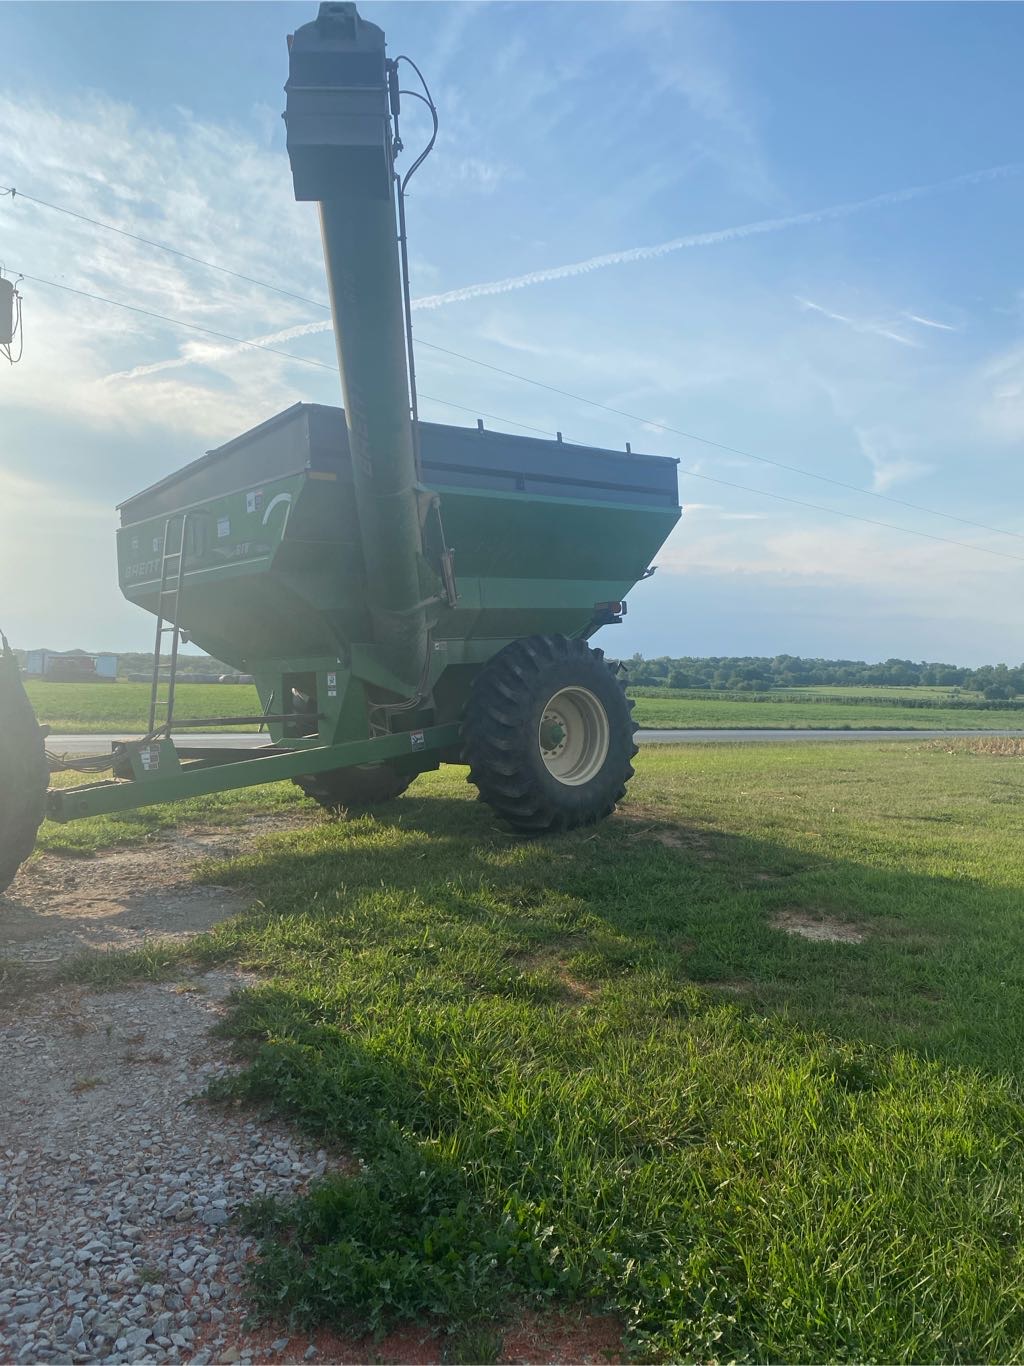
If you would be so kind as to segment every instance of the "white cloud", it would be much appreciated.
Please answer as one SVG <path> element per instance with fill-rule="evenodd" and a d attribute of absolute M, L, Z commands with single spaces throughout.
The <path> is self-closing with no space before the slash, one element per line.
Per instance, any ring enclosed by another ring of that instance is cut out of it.
<path fill-rule="evenodd" d="M 487 160 L 481 157 L 468 155 L 439 161 L 439 165 L 431 167 L 430 194 L 437 196 L 450 193 L 454 186 L 462 190 L 471 189 L 483 193 L 492 193 L 502 184 L 519 177 L 519 172 L 505 162 Z"/>
<path fill-rule="evenodd" d="M 753 540 L 747 532 L 731 533 L 725 528 L 700 531 L 697 523 L 687 526 L 685 519 L 658 556 L 659 571 L 674 575 L 706 574 L 729 578 L 771 580 L 783 591 L 786 585 L 858 589 L 901 604 L 918 617 L 940 620 L 961 614 L 977 621 L 1004 622 L 1007 596 L 1019 582 L 1024 563 L 911 537 L 868 526 L 834 524 L 769 531 Z M 994 537 L 976 537 L 978 546 L 1004 551 L 1007 544 Z"/>
<path fill-rule="evenodd" d="M 136 366 L 127 371 L 115 372 L 105 376 L 105 382 L 121 380 L 131 380 L 191 365 L 216 366 L 218 362 L 234 356 L 250 353 L 256 349 L 331 330 L 331 323 L 303 323 L 271 334 L 250 338 L 247 345 L 203 339 L 182 343 L 182 354 L 175 359 Z"/>
<path fill-rule="evenodd" d="M 115 512 L 95 499 L 74 496 L 63 482 L 40 482 L 0 466 L 0 584 L 4 585 L 1 626 L 13 642 L 26 647 L 88 645 L 109 639 L 105 629 L 116 572 L 114 550 Z"/>
<path fill-rule="evenodd" d="M 1018 343 L 992 357 L 981 366 L 975 384 L 979 417 L 984 428 L 989 434 L 1002 441 L 1019 442 L 1024 439 L 1024 343 Z"/>
<path fill-rule="evenodd" d="M 0 527 L 3 531 L 0 547 L 7 548 L 20 529 L 37 538 L 40 518 L 78 524 L 98 521 L 110 525 L 114 516 L 110 508 L 98 500 L 72 495 L 62 482 L 47 482 L 34 479 L 17 472 L 0 467 Z M 19 576 L 12 572 L 8 582 L 16 582 Z"/>
<path fill-rule="evenodd" d="M 687 501 L 684 504 L 684 515 L 688 524 L 694 517 L 700 517 L 702 521 L 744 522 L 769 520 L 769 515 L 765 513 L 733 511 L 726 508 L 719 504 L 711 504 Z"/>
<path fill-rule="evenodd" d="M 309 293 L 316 289 L 321 259 L 314 220 L 292 201 L 285 159 L 247 130 L 207 124 L 179 110 L 173 128 L 156 127 L 125 104 L 94 94 L 76 97 L 61 108 L 0 94 L 0 136 L 7 180 L 49 201 L 208 259 L 274 280 L 288 261 L 286 287 Z M 165 367 L 159 358 L 161 325 L 142 316 L 62 293 L 25 281 L 25 358 L 5 382 L 6 398 L 22 415 L 35 411 L 100 428 L 138 430 L 148 424 L 214 440 L 275 411 L 297 398 L 292 362 L 257 352 L 259 364 L 240 356 L 227 375 L 223 364 L 235 352 L 212 339 L 189 338 L 169 368 L 199 362 L 222 380 L 155 383 L 150 377 Z M 18 198 L 5 200 L 0 223 L 0 254 L 10 266 L 79 289 L 226 332 L 260 337 L 273 330 L 289 337 L 305 333 L 308 308 L 240 280 L 223 276 Z M 147 379 L 125 392 L 126 375 Z"/>
<path fill-rule="evenodd" d="M 744 199 L 779 205 L 784 200 L 761 140 L 758 97 L 733 48 L 733 29 L 709 6 L 648 3 L 625 7 L 623 31 L 633 43 L 636 56 L 650 68 L 647 96 L 652 116 L 670 120 L 676 132 L 681 164 L 698 159 L 713 163 L 720 174 Z M 688 119 L 678 106 L 683 103 Z"/>
<path fill-rule="evenodd" d="M 933 466 L 900 453 L 900 440 L 892 431 L 884 429 L 870 430 L 855 428 L 855 434 L 862 452 L 872 467 L 872 491 L 885 494 L 896 485 L 931 472 Z"/>
<path fill-rule="evenodd" d="M 590 344 L 571 323 L 556 330 L 524 326 L 522 318 L 510 310 L 505 314 L 494 312 L 475 330 L 474 337 L 543 364 L 531 367 L 535 374 L 552 375 L 556 365 L 561 373 L 573 373 L 575 385 L 588 395 L 601 391 L 604 402 L 614 405 L 625 391 L 657 393 L 660 402 L 665 395 L 676 395 L 718 383 L 732 371 L 716 340 L 708 337 L 674 337 L 672 349 L 652 345 L 642 351 L 602 334 L 599 345 Z M 660 417 L 641 424 L 643 430 L 655 432 L 672 423 Z"/>
<path fill-rule="evenodd" d="M 910 347 L 920 347 L 921 343 L 894 331 L 887 324 L 867 319 L 858 319 L 842 314 L 801 296 L 794 296 L 802 309 L 820 314 L 831 320 L 848 326 L 857 332 L 874 334 Z"/>

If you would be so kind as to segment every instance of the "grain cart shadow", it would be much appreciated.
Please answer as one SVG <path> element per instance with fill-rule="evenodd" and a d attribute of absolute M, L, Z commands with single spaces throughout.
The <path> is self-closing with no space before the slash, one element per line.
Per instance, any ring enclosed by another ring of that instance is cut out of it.
<path fill-rule="evenodd" d="M 152 939 L 163 943 L 191 938 L 244 908 L 244 902 L 230 890 L 219 886 L 186 884 L 166 886 L 142 893 L 87 893 L 62 903 L 58 909 L 39 909 L 24 901 L 7 899 L 3 904 L 0 925 L 0 958 L 17 961 L 28 967 L 51 965 L 84 952 L 135 948 Z"/>
<path fill-rule="evenodd" d="M 254 814 L 245 826 L 211 827 L 183 823 L 142 844 L 107 847 L 96 852 L 44 851 L 24 865 L 5 894 L 0 894 L 0 960 L 14 961 L 28 968 L 48 968 L 81 952 L 139 948 L 148 942 L 188 940 L 244 909 L 245 901 L 238 892 L 196 876 L 198 867 L 214 858 L 229 858 L 253 846 L 261 834 L 268 829 L 294 828 L 311 820 L 309 813 Z"/>
<path fill-rule="evenodd" d="M 213 835 L 204 840 L 197 837 L 165 839 L 150 846 L 107 850 L 92 858 L 72 858 L 46 854 L 24 867 L 6 896 L 0 898 L 0 958 L 12 959 L 28 966 L 48 966 L 84 951 L 134 948 L 151 939 L 172 940 L 188 939 L 242 909 L 244 904 L 230 888 L 194 881 L 194 871 L 201 858 L 235 849 L 240 841 Z"/>
<path fill-rule="evenodd" d="M 1024 927 L 1019 890 L 814 855 L 777 842 L 623 813 L 599 827 L 531 843 L 500 832 L 486 807 L 432 796 L 393 803 L 371 818 L 263 842 L 256 856 L 216 868 L 217 881 L 241 884 L 260 899 L 239 924 L 238 936 L 287 934 L 294 950 L 326 963 L 353 953 L 374 953 L 392 974 L 381 986 L 399 990 L 408 976 L 437 970 L 452 992 L 530 995 L 540 1002 L 596 1002 L 608 984 L 629 973 L 654 972 L 680 986 L 698 986 L 741 1011 L 784 1014 L 798 1024 L 846 1039 L 908 1049 L 952 1062 L 1018 1072 L 1024 1055 Z"/>

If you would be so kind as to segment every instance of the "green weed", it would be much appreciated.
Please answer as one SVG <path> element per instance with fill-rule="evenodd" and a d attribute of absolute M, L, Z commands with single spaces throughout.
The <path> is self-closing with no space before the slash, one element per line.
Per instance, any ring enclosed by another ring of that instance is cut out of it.
<path fill-rule="evenodd" d="M 444 1360 L 454 1366 L 475 1366 L 499 1361 L 503 1347 L 503 1336 L 490 1322 L 467 1324 L 450 1338 L 446 1346 Z"/>

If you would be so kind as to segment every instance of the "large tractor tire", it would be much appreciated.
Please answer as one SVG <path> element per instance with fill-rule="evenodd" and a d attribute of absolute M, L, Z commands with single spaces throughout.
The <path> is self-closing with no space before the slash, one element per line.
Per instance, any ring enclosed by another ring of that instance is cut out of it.
<path fill-rule="evenodd" d="M 376 764 L 337 769 L 320 774 L 297 777 L 293 780 L 307 795 L 329 810 L 366 808 L 384 803 L 400 796 L 409 786 L 416 775 L 399 773 L 387 764 Z"/>
<path fill-rule="evenodd" d="M 44 746 L 44 731 L 40 728 L 20 678 L 17 661 L 5 638 L 0 635 L 0 896 L 9 887 L 22 863 L 31 854 L 44 813 L 49 776 Z"/>
<path fill-rule="evenodd" d="M 627 697 L 616 668 L 605 662 L 602 650 L 590 648 L 585 642 L 555 635 L 527 637 L 505 647 L 481 670 L 474 681 L 463 727 L 464 755 L 470 766 L 469 781 L 478 787 L 481 798 L 522 835 L 534 836 L 573 829 L 599 821 L 612 813 L 634 771 L 631 762 L 637 751 L 631 701 Z"/>

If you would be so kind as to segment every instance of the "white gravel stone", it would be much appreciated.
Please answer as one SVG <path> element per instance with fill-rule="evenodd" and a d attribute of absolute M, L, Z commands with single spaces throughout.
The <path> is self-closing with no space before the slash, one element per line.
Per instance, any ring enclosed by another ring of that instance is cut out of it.
<path fill-rule="evenodd" d="M 163 983 L 99 996 L 62 991 L 35 997 L 0 1016 L 0 1362 L 214 1362 L 229 1359 L 223 1325 L 243 1310 L 244 1268 L 255 1247 L 233 1220 L 234 1212 L 257 1195 L 295 1196 L 328 1166 L 325 1152 L 306 1148 L 282 1127 L 200 1099 L 209 1082 L 234 1070 L 227 1045 L 209 1037 L 230 991 L 251 981 L 239 973 L 215 971 L 194 980 L 195 991 L 183 992 Z"/>

